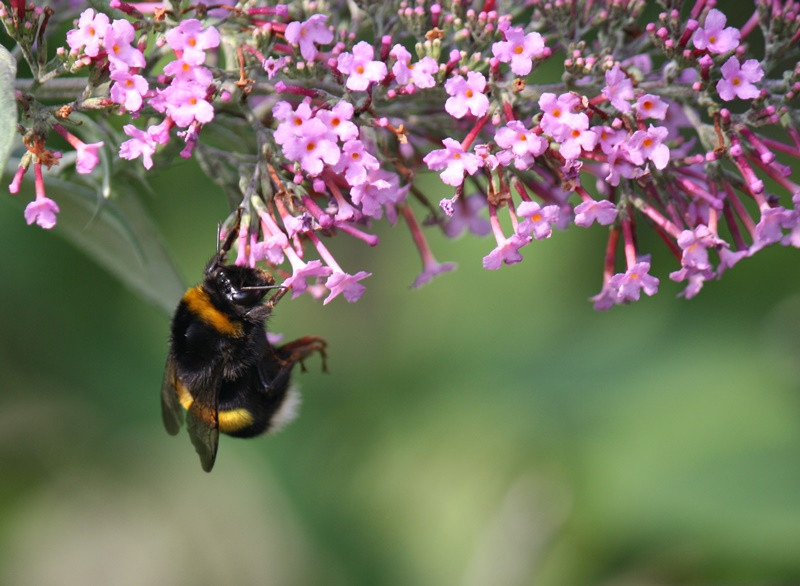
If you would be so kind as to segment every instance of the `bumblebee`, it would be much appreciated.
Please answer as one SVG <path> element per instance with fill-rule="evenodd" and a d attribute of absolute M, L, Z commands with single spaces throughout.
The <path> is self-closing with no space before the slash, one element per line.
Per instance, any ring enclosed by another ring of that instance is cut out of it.
<path fill-rule="evenodd" d="M 180 300 L 172 321 L 170 345 L 162 387 L 161 399 L 163 421 L 168 434 L 176 435 L 182 425 L 185 412 L 188 432 L 205 471 L 210 471 L 215 463 L 220 432 L 237 437 L 253 437 L 276 429 L 293 418 L 299 399 L 296 389 L 290 388 L 290 375 L 296 364 L 315 352 L 320 352 L 325 367 L 325 341 L 319 337 L 307 336 L 277 347 L 268 341 L 264 322 L 286 290 L 275 286 L 271 274 L 259 269 L 225 264 L 226 255 L 233 243 L 237 230 L 232 229 L 220 249 L 207 265 L 202 283 L 188 290 Z M 267 292 L 274 289 L 279 290 L 268 299 Z"/>

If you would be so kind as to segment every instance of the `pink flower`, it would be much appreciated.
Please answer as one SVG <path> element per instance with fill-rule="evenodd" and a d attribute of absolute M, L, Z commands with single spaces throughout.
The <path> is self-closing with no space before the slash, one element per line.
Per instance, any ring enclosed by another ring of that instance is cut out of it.
<path fill-rule="evenodd" d="M 303 134 L 305 125 L 315 119 L 317 124 L 323 122 L 316 119 L 308 101 L 305 100 L 298 105 L 296 109 L 292 109 L 291 104 L 285 101 L 278 102 L 273 108 L 273 115 L 275 119 L 280 121 L 274 133 L 274 139 L 279 145 L 283 145 L 288 142 Z"/>
<path fill-rule="evenodd" d="M 493 55 L 501 62 L 510 64 L 511 71 L 517 76 L 524 76 L 530 74 L 533 60 L 542 56 L 545 52 L 545 45 L 543 37 L 538 32 L 531 32 L 526 35 L 521 27 L 513 27 L 505 31 L 505 41 L 499 41 L 493 44 L 492 49 Z"/>
<path fill-rule="evenodd" d="M 104 47 L 108 56 L 110 66 L 111 70 L 144 67 L 146 63 L 144 56 L 140 50 L 132 46 L 135 36 L 135 31 L 133 25 L 126 20 L 114 20 L 106 30 L 104 41 Z"/>
<path fill-rule="evenodd" d="M 29 203 L 25 208 L 24 215 L 27 224 L 30 225 L 36 221 L 36 224 L 45 229 L 50 229 L 54 227 L 57 221 L 56 214 L 60 211 L 58 206 L 55 201 L 45 196 L 39 197 Z"/>
<path fill-rule="evenodd" d="M 202 66 L 192 64 L 182 59 L 176 59 L 166 64 L 164 68 L 164 72 L 173 78 L 170 85 L 184 83 L 193 83 L 205 89 L 213 83 L 213 76 L 210 70 Z"/>
<path fill-rule="evenodd" d="M 179 127 L 187 127 L 196 121 L 204 125 L 214 119 L 213 106 L 206 99 L 206 89 L 198 84 L 177 82 L 172 84 L 160 94 L 165 100 L 165 111 Z"/>
<path fill-rule="evenodd" d="M 692 230 L 683 230 L 677 239 L 677 243 L 683 252 L 681 262 L 682 267 L 701 270 L 710 269 L 711 265 L 709 261 L 708 252 L 708 248 L 714 248 L 726 244 L 721 240 L 705 225 L 701 224 Z"/>
<path fill-rule="evenodd" d="M 102 140 L 101 142 L 87 144 L 82 142 L 76 147 L 76 151 L 77 155 L 76 160 L 76 170 L 78 174 L 90 174 L 99 162 L 98 150 L 105 144 Z"/>
<path fill-rule="evenodd" d="M 346 88 L 352 91 L 366 91 L 370 83 L 376 83 L 382 81 L 386 76 L 388 72 L 386 65 L 381 61 L 373 60 L 374 54 L 374 47 L 365 41 L 361 41 L 353 47 L 353 54 L 345 52 L 340 55 L 338 61 L 338 70 L 347 75 Z"/>
<path fill-rule="evenodd" d="M 337 136 L 340 141 L 344 142 L 358 138 L 359 131 L 357 126 L 351 121 L 354 111 L 353 105 L 345 101 L 341 101 L 329 110 L 319 110 L 316 114 L 316 118 L 325 124 L 331 133 Z"/>
<path fill-rule="evenodd" d="M 490 224 L 480 213 L 487 205 L 486 198 L 478 195 L 472 195 L 454 202 L 450 200 L 443 200 L 451 203 L 449 207 L 450 211 L 446 212 L 449 218 L 443 226 L 444 234 L 450 238 L 455 238 L 461 235 L 463 231 L 468 231 L 476 235 L 481 236 L 487 235 L 491 230 Z M 443 209 L 446 205 L 442 205 Z"/>
<path fill-rule="evenodd" d="M 149 89 L 149 85 L 146 79 L 140 75 L 132 74 L 126 69 L 117 69 L 110 74 L 110 78 L 115 82 L 111 87 L 110 92 L 110 96 L 111 100 L 118 104 L 122 105 L 125 110 L 132 113 L 138 112 L 141 108 L 143 104 L 143 97 Z"/>
<path fill-rule="evenodd" d="M 643 291 L 649 296 L 654 295 L 657 291 L 659 283 L 659 279 L 650 275 L 649 276 L 650 262 L 638 262 L 631 267 L 624 273 L 615 274 L 609 281 L 609 287 L 615 292 L 616 296 L 615 302 L 619 303 L 627 301 L 637 301 L 640 297 L 640 292 Z"/>
<path fill-rule="evenodd" d="M 580 105 L 580 98 L 576 95 L 572 93 L 564 93 L 559 96 L 545 91 L 540 97 L 538 103 L 543 113 L 540 124 L 544 132 L 558 140 L 565 136 L 576 123 L 580 115 L 587 116 L 582 112 L 577 111 Z"/>
<path fill-rule="evenodd" d="M 631 105 L 628 100 L 634 100 L 634 94 L 633 85 L 631 81 L 617 63 L 612 69 L 606 71 L 605 76 L 606 86 L 602 89 L 602 93 L 610 102 L 615 108 L 621 112 L 626 113 L 631 110 Z"/>
<path fill-rule="evenodd" d="M 445 149 L 434 150 L 427 154 L 423 160 L 431 170 L 445 169 L 440 175 L 443 182 L 452 186 L 459 186 L 463 181 L 465 173 L 473 174 L 479 169 L 479 160 L 477 156 L 471 153 L 465 152 L 460 143 L 452 138 L 444 138 L 443 143 Z"/>
<path fill-rule="evenodd" d="M 140 130 L 131 124 L 123 126 L 124 133 L 132 138 L 124 142 L 120 145 L 119 156 L 130 161 L 141 156 L 144 167 L 149 170 L 153 165 L 152 155 L 160 143 L 150 131 L 153 127 L 146 131 Z"/>
<path fill-rule="evenodd" d="M 549 238 L 552 233 L 552 224 L 557 222 L 559 218 L 559 207 L 556 205 L 549 205 L 542 207 L 539 203 L 532 201 L 523 201 L 517 208 L 517 214 L 525 220 L 517 226 L 516 233 L 525 238 L 533 237 L 538 240 Z"/>
<path fill-rule="evenodd" d="M 758 97 L 760 91 L 754 84 L 762 79 L 764 73 L 758 61 L 754 59 L 747 60 L 741 66 L 736 56 L 731 56 L 721 67 L 723 78 L 717 82 L 716 88 L 720 98 L 726 101 L 730 101 L 737 97 L 741 99 L 752 99 Z"/>
<path fill-rule="evenodd" d="M 99 54 L 105 33 L 109 25 L 109 20 L 108 16 L 101 12 L 96 13 L 90 8 L 83 11 L 80 16 L 77 29 L 70 30 L 67 34 L 67 42 L 73 54 L 79 54 L 81 47 L 84 47 L 83 53 L 90 57 L 95 57 Z"/>
<path fill-rule="evenodd" d="M 271 79 L 289 63 L 289 59 L 286 57 L 275 58 L 273 57 L 269 57 L 263 60 L 262 66 L 266 73 L 267 73 L 268 79 Z"/>
<path fill-rule="evenodd" d="M 165 37 L 168 44 L 183 60 L 192 65 L 200 65 L 204 63 L 206 58 L 205 51 L 219 46 L 220 38 L 218 31 L 212 25 L 203 30 L 202 24 L 198 19 L 188 19 L 181 22 L 178 26 L 167 31 Z"/>
<path fill-rule="evenodd" d="M 761 214 L 760 219 L 755 228 L 754 240 L 750 250 L 754 252 L 784 239 L 782 229 L 787 228 L 792 228 L 793 223 L 792 210 L 788 210 L 781 206 L 769 207 L 761 207 Z"/>
<path fill-rule="evenodd" d="M 436 84 L 434 76 L 438 71 L 439 67 L 435 59 L 431 57 L 424 57 L 416 63 L 411 63 L 411 54 L 401 44 L 396 44 L 392 49 L 390 53 L 397 61 L 392 67 L 392 71 L 398 84 L 404 85 L 411 84 L 422 89 L 434 87 Z"/>
<path fill-rule="evenodd" d="M 469 71 L 466 79 L 459 75 L 449 78 L 445 84 L 445 91 L 451 96 L 445 103 L 445 110 L 452 116 L 459 119 L 464 117 L 468 112 L 477 117 L 483 116 L 488 111 L 489 101 L 484 92 L 486 85 L 486 79 L 481 73 Z"/>
<path fill-rule="evenodd" d="M 327 15 L 319 14 L 314 14 L 307 20 L 303 22 L 293 21 L 287 25 L 285 33 L 286 40 L 291 44 L 295 46 L 299 45 L 300 51 L 304 60 L 309 62 L 314 60 L 318 53 L 316 43 L 323 44 L 329 44 L 333 39 L 333 33 L 326 25 Z"/>
<path fill-rule="evenodd" d="M 330 291 L 330 293 L 323 302 L 324 306 L 341 293 L 348 302 L 352 303 L 357 301 L 364 293 L 365 287 L 358 282 L 372 275 L 364 270 L 352 275 L 339 271 L 334 271 L 326 281 L 325 285 Z"/>
<path fill-rule="evenodd" d="M 102 141 L 90 144 L 85 143 L 76 136 L 69 132 L 60 124 L 54 124 L 53 129 L 63 137 L 76 151 L 76 171 L 80 174 L 89 174 L 99 162 L 98 151 L 104 144 Z"/>
<path fill-rule="evenodd" d="M 568 161 L 577 159 L 584 150 L 588 152 L 593 150 L 597 143 L 598 135 L 589 128 L 589 120 L 587 114 L 580 112 L 573 120 L 574 124 L 570 127 L 561 127 L 569 130 L 561 136 L 554 136 L 560 144 L 559 153 Z"/>
<path fill-rule="evenodd" d="M 395 174 L 378 167 L 374 169 L 369 168 L 366 181 L 351 188 L 350 195 L 352 202 L 359 206 L 362 214 L 377 219 L 381 218 L 385 208 L 389 221 L 394 223 L 394 206 L 402 202 L 407 194 L 409 186 L 400 187 L 399 177 Z"/>
<path fill-rule="evenodd" d="M 674 271 L 669 275 L 670 279 L 676 282 L 688 281 L 687 285 L 683 291 L 677 295 L 690 299 L 695 296 L 702 288 L 705 281 L 709 280 L 714 276 L 714 272 L 709 268 L 685 267 L 679 270 Z"/>
<path fill-rule="evenodd" d="M 293 299 L 305 292 L 308 287 L 308 280 L 323 277 L 327 277 L 332 274 L 332 269 L 323 265 L 320 260 L 313 260 L 307 263 L 302 262 L 295 254 L 289 254 L 288 257 L 293 267 L 293 274 L 283 282 L 283 286 L 292 289 L 292 297 Z"/>
<path fill-rule="evenodd" d="M 665 168 L 669 161 L 670 157 L 670 153 L 669 149 L 662 141 L 667 138 L 668 130 L 666 127 L 655 127 L 650 125 L 647 131 L 641 130 L 636 131 L 630 138 L 628 142 L 629 155 L 632 162 L 637 165 L 643 165 L 646 159 L 651 160 L 657 169 L 661 170 Z"/>
<path fill-rule="evenodd" d="M 725 28 L 726 20 L 726 16 L 720 11 L 714 8 L 709 11 L 706 17 L 705 22 L 703 27 L 696 30 L 692 39 L 695 47 L 701 50 L 707 50 L 711 53 L 719 54 L 723 54 L 733 50 L 739 46 L 740 32 L 736 27 L 729 27 Z"/>
<path fill-rule="evenodd" d="M 513 235 L 498 243 L 497 247 L 482 259 L 482 264 L 485 269 L 492 270 L 497 270 L 501 267 L 503 263 L 510 265 L 521 262 L 523 257 L 519 251 L 520 248 L 530 242 L 530 237 L 526 238 L 517 234 Z"/>
<path fill-rule="evenodd" d="M 455 270 L 457 268 L 457 264 L 452 262 L 440 263 L 430 255 L 425 259 L 423 271 L 419 274 L 410 287 L 414 289 L 418 288 L 430 282 L 435 277 L 441 274 Z"/>
<path fill-rule="evenodd" d="M 602 200 L 598 201 L 592 200 L 586 200 L 574 208 L 575 216 L 574 223 L 579 226 L 584 227 L 590 227 L 594 221 L 601 225 L 609 225 L 614 222 L 617 216 L 617 208 L 610 200 Z"/>
<path fill-rule="evenodd" d="M 645 119 L 649 118 L 662 120 L 666 117 L 668 105 L 661 97 L 650 94 L 646 94 L 638 97 L 635 108 L 639 119 Z"/>
<path fill-rule="evenodd" d="M 507 149 L 497 154 L 498 159 L 507 166 L 512 158 L 517 169 L 527 169 L 534 162 L 534 157 L 543 154 L 548 148 L 548 141 L 527 128 L 520 121 L 512 120 L 504 127 L 497 130 L 495 134 L 495 141 L 500 148 Z"/>
<path fill-rule="evenodd" d="M 359 140 L 352 140 L 345 143 L 342 147 L 342 155 L 334 168 L 337 173 L 343 173 L 348 184 L 352 186 L 364 184 L 368 179 L 368 173 L 376 171 L 380 167 L 380 163 L 373 155 L 366 151 L 363 143 Z"/>
<path fill-rule="evenodd" d="M 317 119 L 311 119 L 303 125 L 303 132 L 282 145 L 283 153 L 288 159 L 300 163 L 301 168 L 312 176 L 317 176 L 322 172 L 325 164 L 334 165 L 339 161 L 341 153 L 336 143 L 335 137 L 322 122 Z"/>

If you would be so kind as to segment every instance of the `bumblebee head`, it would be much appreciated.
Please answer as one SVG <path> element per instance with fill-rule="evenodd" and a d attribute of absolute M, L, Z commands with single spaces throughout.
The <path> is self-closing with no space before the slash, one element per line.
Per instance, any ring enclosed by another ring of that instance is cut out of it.
<path fill-rule="evenodd" d="M 205 288 L 215 296 L 224 300 L 233 307 L 248 310 L 261 303 L 269 290 L 275 288 L 273 277 L 267 272 L 257 269 L 244 266 L 227 265 L 220 263 L 217 258 L 217 262 L 213 262 L 206 272 L 204 283 Z"/>

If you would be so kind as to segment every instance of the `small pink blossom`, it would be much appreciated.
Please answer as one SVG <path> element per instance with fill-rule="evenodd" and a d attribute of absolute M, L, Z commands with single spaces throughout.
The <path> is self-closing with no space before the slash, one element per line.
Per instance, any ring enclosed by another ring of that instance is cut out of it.
<path fill-rule="evenodd" d="M 330 43 L 333 39 L 333 33 L 326 25 L 327 15 L 319 14 L 314 14 L 304 22 L 294 21 L 287 25 L 285 33 L 286 40 L 291 44 L 295 46 L 299 46 L 301 54 L 304 60 L 308 62 L 314 61 L 318 53 L 317 44 L 323 45 Z"/>
<path fill-rule="evenodd" d="M 372 275 L 364 271 L 360 271 L 354 275 L 352 275 L 339 271 L 334 271 L 327 279 L 325 285 L 330 291 L 330 293 L 323 302 L 324 306 L 341 293 L 347 301 L 351 303 L 355 302 L 363 295 L 365 288 L 359 281 Z"/>
<path fill-rule="evenodd" d="M 707 50 L 711 53 L 719 54 L 723 54 L 736 49 L 739 45 L 740 31 L 734 27 L 725 27 L 727 20 L 725 15 L 720 11 L 714 8 L 708 12 L 703 27 L 696 30 L 692 39 L 694 46 L 701 50 Z"/>
<path fill-rule="evenodd" d="M 119 157 L 129 160 L 133 160 L 141 156 L 144 167 L 149 170 L 153 165 L 152 156 L 159 144 L 164 144 L 158 140 L 163 138 L 163 134 L 159 132 L 151 132 L 151 130 L 158 127 L 152 127 L 146 131 L 138 129 L 133 124 L 128 124 L 123 127 L 123 132 L 132 138 L 120 144 Z"/>
<path fill-rule="evenodd" d="M 602 88 L 602 93 L 616 109 L 623 113 L 628 113 L 631 109 L 631 105 L 629 101 L 634 99 L 634 93 L 633 84 L 617 62 L 612 69 L 606 71 L 605 76 L 606 86 Z"/>
<path fill-rule="evenodd" d="M 28 225 L 35 223 L 44 229 L 51 229 L 56 225 L 57 221 L 56 214 L 60 211 L 56 202 L 46 196 L 38 197 L 27 205 L 24 211 L 24 216 Z"/>
<path fill-rule="evenodd" d="M 661 97 L 650 94 L 646 94 L 638 97 L 635 107 L 638 119 L 646 119 L 650 118 L 655 119 L 662 120 L 666 117 L 668 105 Z"/>
<path fill-rule="evenodd" d="M 337 136 L 340 141 L 345 142 L 358 138 L 359 131 L 357 126 L 351 121 L 354 111 L 353 105 L 346 101 L 341 101 L 329 110 L 319 110 L 316 114 L 316 118 L 325 124 L 331 133 Z"/>
<path fill-rule="evenodd" d="M 648 130 L 638 130 L 631 136 L 628 142 L 629 155 L 632 162 L 638 165 L 643 165 L 646 159 L 650 159 L 658 170 L 664 169 L 668 163 L 670 158 L 670 153 L 669 148 L 662 142 L 668 137 L 668 129 L 665 127 L 655 127 L 650 125 Z"/>
<path fill-rule="evenodd" d="M 181 22 L 178 26 L 167 31 L 165 37 L 168 44 L 184 61 L 192 65 L 200 65 L 205 62 L 207 50 L 218 47 L 220 42 L 220 35 L 216 28 L 212 26 L 203 29 L 202 23 L 196 19 L 188 19 Z"/>
<path fill-rule="evenodd" d="M 649 262 L 638 262 L 632 266 L 624 273 L 615 274 L 609 281 L 609 286 L 616 295 L 615 303 L 620 303 L 628 301 L 637 301 L 640 297 L 640 292 L 643 291 L 649 296 L 654 295 L 657 291 L 659 283 L 659 279 L 648 274 L 651 266 Z"/>
<path fill-rule="evenodd" d="M 591 152 L 595 148 L 598 138 L 597 134 L 590 129 L 588 117 L 585 113 L 580 113 L 574 120 L 575 124 L 563 135 L 555 138 L 559 141 L 560 145 L 559 151 L 562 156 L 569 161 L 577 159 L 583 151 Z"/>
<path fill-rule="evenodd" d="M 530 238 L 515 234 L 498 243 L 497 247 L 493 249 L 490 253 L 483 258 L 482 264 L 485 269 L 492 270 L 498 270 L 504 264 L 511 265 L 521 262 L 523 257 L 519 251 L 520 248 L 530 242 Z"/>
<path fill-rule="evenodd" d="M 711 269 L 711 265 L 709 261 L 708 248 L 716 248 L 725 244 L 722 240 L 717 237 L 706 225 L 701 224 L 692 230 L 683 230 L 680 234 L 677 240 L 677 244 L 682 250 L 681 267 L 701 270 Z"/>
<path fill-rule="evenodd" d="M 84 54 L 90 57 L 97 57 L 100 51 L 105 33 L 109 25 L 109 17 L 105 14 L 100 12 L 96 12 L 90 8 L 83 11 L 80 16 L 78 23 L 78 28 L 68 31 L 66 36 L 67 42 L 73 54 L 79 54 L 82 47 Z"/>
<path fill-rule="evenodd" d="M 449 78 L 445 84 L 445 90 L 450 97 L 445 101 L 445 110 L 452 116 L 459 119 L 464 117 L 468 112 L 477 117 L 483 116 L 489 109 L 489 101 L 484 92 L 486 85 L 486 79 L 481 73 L 469 71 L 466 79 L 459 75 Z"/>
<path fill-rule="evenodd" d="M 135 30 L 132 24 L 126 20 L 115 20 L 106 30 L 104 38 L 104 47 L 107 53 L 111 70 L 145 67 L 146 62 L 144 56 L 140 50 L 132 45 L 135 37 Z"/>
<path fill-rule="evenodd" d="M 465 173 L 472 175 L 479 169 L 479 160 L 477 156 L 464 150 L 459 142 L 451 138 L 444 138 L 443 143 L 445 149 L 434 150 L 427 154 L 423 160 L 431 170 L 444 170 L 440 175 L 443 182 L 452 186 L 458 186 L 462 184 Z"/>
<path fill-rule="evenodd" d="M 323 277 L 327 277 L 331 275 L 332 271 L 329 267 L 323 265 L 320 260 L 313 260 L 305 263 L 296 257 L 296 254 L 290 254 L 289 257 L 292 261 L 293 269 L 292 275 L 283 282 L 283 286 L 292 289 L 292 297 L 293 299 L 305 292 L 308 287 L 308 280 Z"/>
<path fill-rule="evenodd" d="M 542 155 L 547 149 L 549 144 L 545 138 L 537 135 L 531 130 L 526 128 L 520 121 L 515 120 L 509 122 L 506 126 L 497 130 L 495 134 L 495 141 L 500 148 L 505 149 L 497 154 L 498 159 L 506 166 L 513 159 L 516 169 L 528 169 L 534 161 L 534 157 Z"/>
<path fill-rule="evenodd" d="M 525 33 L 521 27 L 513 27 L 506 30 L 504 34 L 506 40 L 494 43 L 492 47 L 493 55 L 501 62 L 510 64 L 511 71 L 517 76 L 524 76 L 530 74 L 533 60 L 544 55 L 545 51 L 545 45 L 543 37 L 537 32 Z"/>
<path fill-rule="evenodd" d="M 438 63 L 431 57 L 424 57 L 415 63 L 411 63 L 411 55 L 407 49 L 400 44 L 396 44 L 389 53 L 396 61 L 392 68 L 392 72 L 398 84 L 404 85 L 411 84 L 422 89 L 434 87 L 436 83 L 434 77 L 439 68 Z"/>
<path fill-rule="evenodd" d="M 486 198 L 479 195 L 472 195 L 454 202 L 450 200 L 443 200 L 451 203 L 447 221 L 443 226 L 444 232 L 449 238 L 455 238 L 461 235 L 464 231 L 468 231 L 476 235 L 481 236 L 487 235 L 492 231 L 489 223 L 480 213 L 487 205 Z"/>
<path fill-rule="evenodd" d="M 761 207 L 761 217 L 755 228 L 754 240 L 750 250 L 754 252 L 782 240 L 784 236 L 782 230 L 793 226 L 793 211 L 780 206 L 768 207 Z"/>
<path fill-rule="evenodd" d="M 280 121 L 274 133 L 274 138 L 278 145 L 283 145 L 290 141 L 303 134 L 305 125 L 312 120 L 316 120 L 315 124 L 324 123 L 316 119 L 308 101 L 304 100 L 294 110 L 289 102 L 283 101 L 278 102 L 273 108 L 273 115 L 276 120 Z"/>
<path fill-rule="evenodd" d="M 714 277 L 714 273 L 710 268 L 684 267 L 676 271 L 673 271 L 669 276 L 671 280 L 678 282 L 687 281 L 687 285 L 683 291 L 678 295 L 690 299 L 693 297 L 702 289 L 704 282 Z"/>
<path fill-rule="evenodd" d="M 110 78 L 115 82 L 110 89 L 110 96 L 111 100 L 120 105 L 127 111 L 133 113 L 138 112 L 141 108 L 143 104 L 143 98 L 149 89 L 149 85 L 146 79 L 142 76 L 137 74 L 132 74 L 128 69 L 117 69 L 110 74 Z"/>
<path fill-rule="evenodd" d="M 99 142 L 89 144 L 81 142 L 76 146 L 76 170 L 78 174 L 90 174 L 99 162 L 99 158 L 98 151 L 104 144 L 103 140 Z"/>
<path fill-rule="evenodd" d="M 370 83 L 376 83 L 382 81 L 386 76 L 388 72 L 386 65 L 381 61 L 374 60 L 374 47 L 365 41 L 361 41 L 353 47 L 353 53 L 342 53 L 338 60 L 338 68 L 343 74 L 348 75 L 345 86 L 352 91 L 366 91 Z"/>
<path fill-rule="evenodd" d="M 272 79 L 274 76 L 288 65 L 289 61 L 287 57 L 276 58 L 271 56 L 265 59 L 262 63 L 262 67 L 267 74 L 268 79 Z"/>
<path fill-rule="evenodd" d="M 344 173 L 345 179 L 350 186 L 361 185 L 367 181 L 370 172 L 377 171 L 380 166 L 379 160 L 366 150 L 364 144 L 359 140 L 350 140 L 342 145 L 342 155 L 339 159 L 338 163 L 334 166 L 334 171 L 340 173 Z"/>
<path fill-rule="evenodd" d="M 598 201 L 592 200 L 586 200 L 574 208 L 575 216 L 574 223 L 579 226 L 584 227 L 590 227 L 596 220 L 599 225 L 610 225 L 615 221 L 618 213 L 615 205 L 610 200 L 602 200 Z"/>
<path fill-rule="evenodd" d="M 165 111 L 179 127 L 187 127 L 195 121 L 201 124 L 205 124 L 213 120 L 214 116 L 213 106 L 206 98 L 207 91 L 204 87 L 194 83 L 183 83 L 177 82 L 172 84 L 160 94 L 165 100 Z"/>
<path fill-rule="evenodd" d="M 377 219 L 381 218 L 385 209 L 389 222 L 394 223 L 396 214 L 394 207 L 404 201 L 410 186 L 408 185 L 401 187 L 398 175 L 378 167 L 368 169 L 366 181 L 351 188 L 350 195 L 353 202 L 360 207 L 360 211 L 363 215 Z"/>
<path fill-rule="evenodd" d="M 716 88 L 720 98 L 726 101 L 730 101 L 737 97 L 741 99 L 752 99 L 758 97 L 760 92 L 755 84 L 762 79 L 764 73 L 758 61 L 754 59 L 748 60 L 741 64 L 736 56 L 731 56 L 721 67 L 722 78 L 717 83 Z"/>
<path fill-rule="evenodd" d="M 528 238 L 532 237 L 538 240 L 549 238 L 552 233 L 552 225 L 558 221 L 560 213 L 558 205 L 549 205 L 542 207 L 539 203 L 532 201 L 523 201 L 517 208 L 517 215 L 525 219 L 517 227 L 516 234 L 524 238 Z"/>
<path fill-rule="evenodd" d="M 557 138 L 564 137 L 575 124 L 580 115 L 587 116 L 583 113 L 576 110 L 580 107 L 580 98 L 576 95 L 570 92 L 564 93 L 558 96 L 552 93 L 546 92 L 540 96 L 538 103 L 543 113 L 540 124 L 544 132 L 549 135 Z"/>
<path fill-rule="evenodd" d="M 286 141 L 282 146 L 283 152 L 288 159 L 300 163 L 301 168 L 312 176 L 317 176 L 323 171 L 324 165 L 336 165 L 342 153 L 336 143 L 335 137 L 319 119 L 312 119 L 303 125 L 303 133 L 290 140 Z"/>

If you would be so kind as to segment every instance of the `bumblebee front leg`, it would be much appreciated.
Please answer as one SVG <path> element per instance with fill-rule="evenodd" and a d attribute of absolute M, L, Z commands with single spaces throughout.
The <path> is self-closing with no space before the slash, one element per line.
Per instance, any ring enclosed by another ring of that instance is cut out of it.
<path fill-rule="evenodd" d="M 327 343 L 323 338 L 315 336 L 305 336 L 282 345 L 277 349 L 277 353 L 284 365 L 291 368 L 298 361 L 305 372 L 304 360 L 317 351 L 321 355 L 323 371 L 327 371 L 327 358 L 326 349 Z"/>

